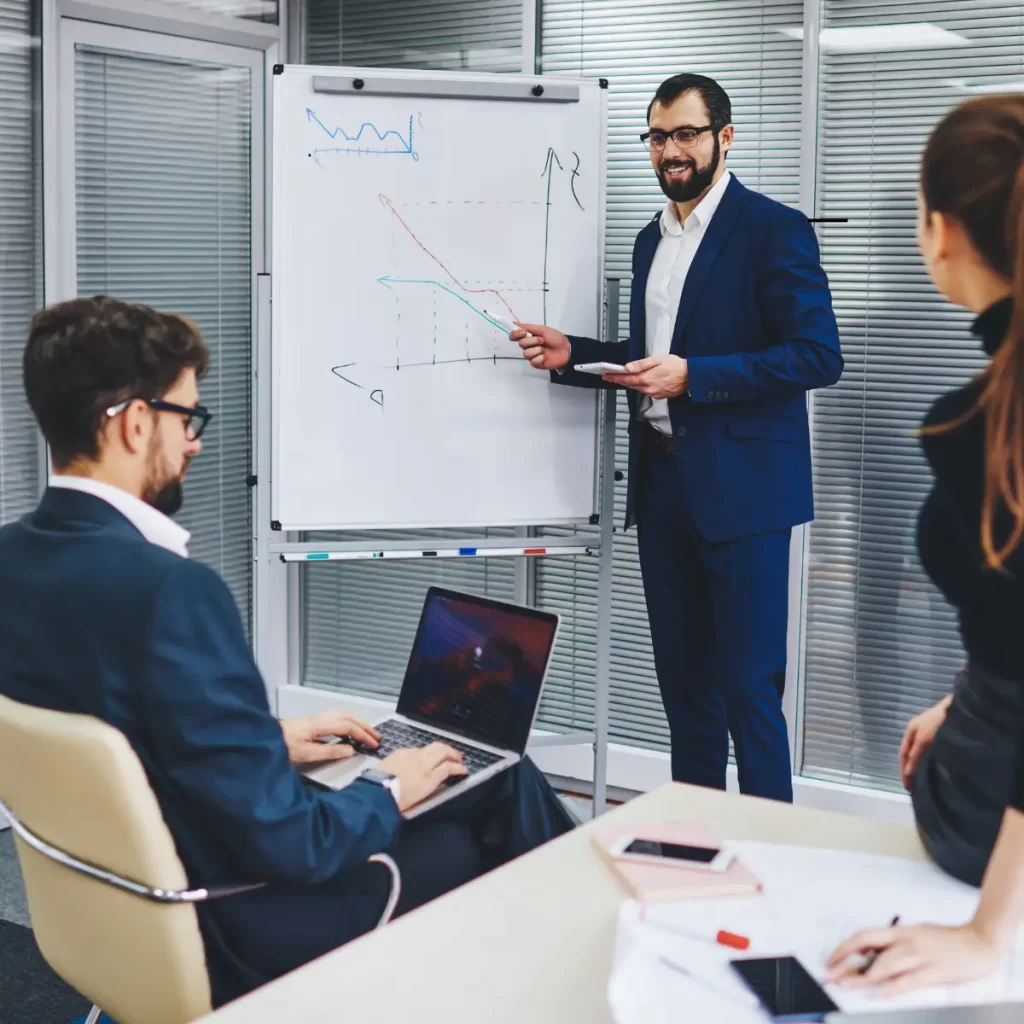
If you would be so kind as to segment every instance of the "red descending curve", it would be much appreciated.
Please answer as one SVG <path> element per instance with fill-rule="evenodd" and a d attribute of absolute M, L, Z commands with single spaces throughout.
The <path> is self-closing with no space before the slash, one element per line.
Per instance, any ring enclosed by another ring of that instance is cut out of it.
<path fill-rule="evenodd" d="M 474 289 L 469 287 L 455 276 L 442 261 L 423 244 L 412 229 L 397 210 L 390 198 L 383 194 L 378 194 L 379 199 L 392 213 L 415 243 L 444 273 L 457 287 L 468 294 L 489 294 L 494 296 L 512 316 L 512 320 L 520 320 L 501 292 L 495 289 L 481 288 Z"/>

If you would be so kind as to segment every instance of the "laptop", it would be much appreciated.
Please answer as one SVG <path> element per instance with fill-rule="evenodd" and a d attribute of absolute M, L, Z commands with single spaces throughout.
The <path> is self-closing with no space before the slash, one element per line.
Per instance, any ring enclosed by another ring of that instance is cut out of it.
<path fill-rule="evenodd" d="M 913 1010 L 851 1014 L 831 1014 L 826 1018 L 827 1024 L 884 1024 L 1020 1024 L 1024 1019 L 1024 1002 L 969 1006 L 935 1007 Z"/>
<path fill-rule="evenodd" d="M 382 737 L 375 755 L 361 754 L 345 760 L 310 767 L 304 776 L 331 789 L 340 789 L 352 782 L 365 769 L 397 749 L 444 742 L 461 752 L 469 775 L 443 787 L 404 814 L 407 819 L 416 817 L 492 778 L 524 757 L 560 622 L 556 614 L 432 586 L 427 592 L 395 712 L 372 722 Z"/>

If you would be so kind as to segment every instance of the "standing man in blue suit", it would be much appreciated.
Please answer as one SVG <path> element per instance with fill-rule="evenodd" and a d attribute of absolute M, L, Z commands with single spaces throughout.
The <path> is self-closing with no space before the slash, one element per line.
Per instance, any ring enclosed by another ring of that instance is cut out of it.
<path fill-rule="evenodd" d="M 811 461 L 806 392 L 837 382 L 843 367 L 835 318 L 814 232 L 805 215 L 747 189 L 725 167 L 734 137 L 729 97 L 716 81 L 683 73 L 662 83 L 648 109 L 648 131 L 642 135 L 668 205 L 640 232 L 634 247 L 629 339 L 611 343 L 565 335 L 549 326 L 524 324 L 513 334 L 533 367 L 550 370 L 555 383 L 589 387 L 611 386 L 628 388 L 630 444 L 626 525 L 638 524 L 638 545 L 659 682 L 670 729 L 674 780 L 724 789 L 730 733 L 735 745 L 740 788 L 747 793 L 791 802 L 792 784 L 787 730 L 782 708 L 787 652 L 788 568 L 791 527 L 813 519 Z M 625 366 L 625 373 L 594 377 L 571 367 L 600 360 Z"/>
<path fill-rule="evenodd" d="M 214 1003 L 219 1005 L 374 928 L 389 897 L 389 875 L 366 858 L 387 850 L 401 868 L 402 884 L 397 913 L 403 913 L 572 828 L 571 821 L 543 776 L 528 759 L 410 823 L 402 813 L 466 770 L 457 751 L 441 743 L 398 751 L 376 763 L 378 771 L 335 793 L 305 784 L 295 766 L 352 755 L 354 740 L 376 748 L 379 736 L 368 724 L 338 711 L 278 723 L 270 713 L 266 692 L 229 589 L 213 569 L 187 557 L 188 532 L 169 518 L 181 505 L 183 479 L 212 413 L 199 404 L 198 382 L 210 353 L 196 327 L 179 317 L 102 297 L 74 300 L 45 309 L 33 321 L 24 358 L 25 388 L 56 469 L 36 511 L 0 529 L 0 693 L 24 703 L 97 717 L 122 731 L 140 759 L 193 887 L 232 883 L 267 882 L 261 890 L 197 906 Z M 327 747 L 316 740 L 338 734 L 344 742 Z"/>

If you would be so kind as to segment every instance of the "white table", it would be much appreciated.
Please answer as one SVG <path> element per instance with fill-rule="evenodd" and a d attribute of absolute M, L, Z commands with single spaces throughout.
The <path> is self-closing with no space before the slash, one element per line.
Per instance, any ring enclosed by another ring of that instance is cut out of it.
<path fill-rule="evenodd" d="M 605 997 L 618 909 L 625 895 L 589 845 L 592 823 L 320 959 L 203 1019 L 211 1024 L 280 1024 L 285 1021 L 350 1021 L 354 1024 L 442 1021 L 446 1024 L 601 1024 L 611 1021 Z M 925 859 L 915 829 L 677 784 L 668 784 L 598 819 L 600 825 L 675 819 L 704 821 L 723 838 L 771 841 Z"/>

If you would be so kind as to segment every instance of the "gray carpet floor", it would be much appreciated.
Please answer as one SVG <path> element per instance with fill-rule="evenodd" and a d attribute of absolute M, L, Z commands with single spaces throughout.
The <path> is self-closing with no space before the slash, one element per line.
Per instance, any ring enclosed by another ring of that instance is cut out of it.
<path fill-rule="evenodd" d="M 5 1024 L 68 1024 L 83 1017 L 89 1009 L 88 1002 L 63 982 L 47 965 L 38 950 L 30 929 L 5 921 L 0 921 L 0 1020 Z"/>

